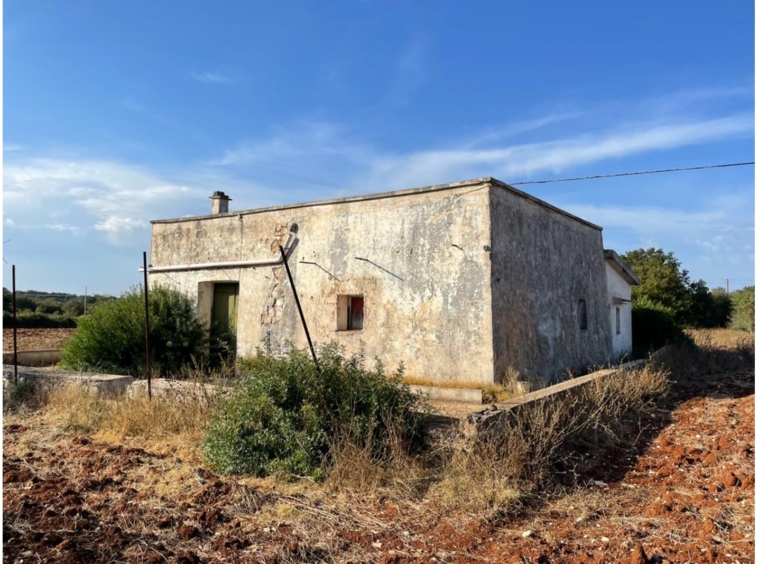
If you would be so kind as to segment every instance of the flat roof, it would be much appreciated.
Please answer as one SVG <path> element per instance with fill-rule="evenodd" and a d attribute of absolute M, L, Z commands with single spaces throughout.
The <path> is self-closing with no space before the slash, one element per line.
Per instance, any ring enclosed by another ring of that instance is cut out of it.
<path fill-rule="evenodd" d="M 612 249 L 604 249 L 604 257 L 619 274 L 631 285 L 639 285 L 640 281 L 638 277 L 621 257 Z"/>
<path fill-rule="evenodd" d="M 417 194 L 455 189 L 470 186 L 485 184 L 499 187 L 514 194 L 564 216 L 598 230 L 603 230 L 601 227 L 561 209 L 492 177 L 484 177 L 443 184 L 438 184 L 415 188 L 324 200 L 235 211 L 221 214 L 211 214 L 168 219 L 151 220 L 151 224 L 160 224 L 202 220 L 285 210 L 365 201 L 408 196 Z"/>

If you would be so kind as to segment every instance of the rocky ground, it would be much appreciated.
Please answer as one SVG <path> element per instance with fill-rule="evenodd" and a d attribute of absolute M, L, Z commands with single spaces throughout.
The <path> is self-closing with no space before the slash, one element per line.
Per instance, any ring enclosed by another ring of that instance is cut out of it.
<path fill-rule="evenodd" d="M 119 438 L 100 433 L 85 433 L 64 427 L 40 410 L 4 416 L 3 485 L 3 562 L 281 562 L 462 562 L 553 563 L 626 562 L 634 564 L 672 562 L 754 562 L 754 373 L 731 373 L 689 378 L 676 384 L 657 412 L 606 456 L 600 469 L 561 489 L 553 489 L 518 514 L 475 515 L 430 500 L 329 492 L 305 480 L 289 483 L 220 477 L 204 469 L 196 451 L 184 444 Z"/>
<path fill-rule="evenodd" d="M 17 330 L 17 345 L 19 350 L 60 349 L 63 344 L 73 333 L 76 329 L 60 328 L 34 329 L 21 328 Z M 13 349 L 13 329 L 3 328 L 3 352 L 11 352 Z"/>

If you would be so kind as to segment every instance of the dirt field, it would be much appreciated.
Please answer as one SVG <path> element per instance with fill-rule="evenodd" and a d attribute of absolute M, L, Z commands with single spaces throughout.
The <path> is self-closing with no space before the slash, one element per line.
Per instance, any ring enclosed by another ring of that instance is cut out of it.
<path fill-rule="evenodd" d="M 17 330 L 17 340 L 18 350 L 60 349 L 63 344 L 73 333 L 75 329 L 62 328 L 42 329 L 24 329 L 22 328 Z M 3 352 L 11 352 L 13 349 L 13 329 L 3 328 Z"/>
<path fill-rule="evenodd" d="M 41 411 L 4 417 L 3 562 L 380 562 L 384 563 L 427 562 L 585 563 L 596 562 L 658 563 L 669 562 L 754 562 L 754 373 L 728 373 L 679 381 L 655 414 L 606 457 L 601 470 L 579 478 L 577 484 L 552 493 L 519 514 L 480 516 L 449 508 L 426 498 L 411 500 L 378 494 L 371 496 L 330 492 L 304 479 L 290 483 L 219 477 L 204 469 L 196 451 L 184 443 L 124 438 L 65 430 L 60 421 Z"/>

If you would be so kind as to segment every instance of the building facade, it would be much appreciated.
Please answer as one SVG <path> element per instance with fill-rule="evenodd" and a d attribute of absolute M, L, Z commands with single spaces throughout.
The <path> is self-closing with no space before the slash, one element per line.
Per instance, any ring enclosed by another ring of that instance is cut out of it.
<path fill-rule="evenodd" d="M 637 276 L 615 251 L 605 249 L 604 253 L 608 292 L 608 298 L 607 305 L 609 313 L 612 338 L 613 360 L 618 360 L 632 353 L 632 286 L 640 283 Z"/>
<path fill-rule="evenodd" d="M 608 293 L 601 228 L 491 178 L 342 199 L 233 212 L 228 211 L 228 196 L 214 192 L 211 215 L 153 221 L 149 284 L 170 285 L 197 299 L 198 315 L 210 331 L 218 327 L 236 332 L 238 356 L 253 355 L 258 348 L 277 354 L 290 342 L 298 347 L 308 346 L 282 259 L 284 250 L 313 341 L 320 343 L 336 341 L 350 353 L 363 352 L 367 359 L 380 358 L 390 370 L 402 362 L 407 374 L 443 384 L 455 382 L 482 385 L 500 382 L 508 371 L 540 383 L 555 379 L 570 369 L 576 371 L 611 360 L 615 347 L 607 312 Z"/>

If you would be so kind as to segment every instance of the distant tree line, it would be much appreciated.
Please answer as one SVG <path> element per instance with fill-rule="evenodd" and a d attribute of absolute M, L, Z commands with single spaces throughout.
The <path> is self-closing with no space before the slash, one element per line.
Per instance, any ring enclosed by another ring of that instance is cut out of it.
<path fill-rule="evenodd" d="M 633 250 L 621 256 L 640 279 L 640 285 L 632 287 L 633 317 L 633 338 L 636 349 L 657 347 L 669 342 L 685 339 L 682 328 L 731 328 L 737 330 L 754 332 L 755 304 L 755 287 L 751 286 L 729 293 L 719 287 L 710 290 L 703 279 L 693 281 L 673 253 L 654 248 Z"/>
<path fill-rule="evenodd" d="M 73 294 L 30 290 L 16 292 L 16 306 L 18 327 L 30 328 L 76 327 L 76 320 L 85 313 L 85 296 Z M 4 286 L 3 291 L 3 327 L 8 328 L 12 327 L 12 292 Z M 100 302 L 115 299 L 111 296 L 96 294 L 86 297 L 87 309 Z"/>

